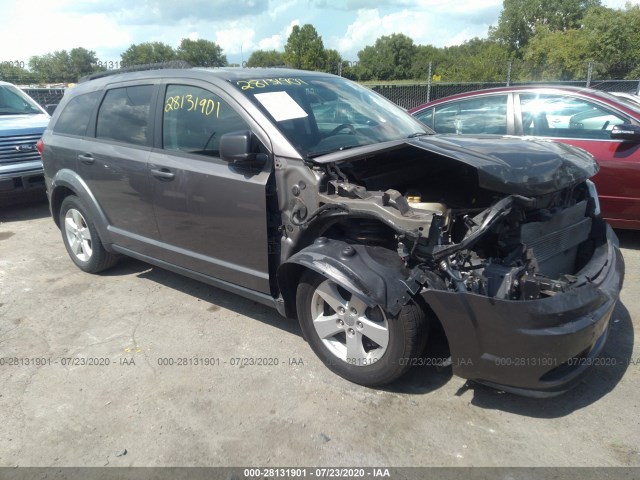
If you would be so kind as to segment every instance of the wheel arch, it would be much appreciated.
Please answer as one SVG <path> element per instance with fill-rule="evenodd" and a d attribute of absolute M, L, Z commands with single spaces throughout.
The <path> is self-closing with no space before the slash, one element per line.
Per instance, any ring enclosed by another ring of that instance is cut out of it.
<path fill-rule="evenodd" d="M 379 305 L 394 316 L 401 310 L 402 306 L 409 302 L 421 287 L 417 282 L 409 280 L 411 272 L 394 252 L 382 247 L 349 244 L 343 241 L 320 237 L 312 244 L 296 253 L 278 268 L 277 275 L 278 286 L 284 301 L 286 317 L 297 318 L 296 305 L 296 290 L 301 276 L 307 270 L 312 270 L 336 283 L 356 295 L 369 306 Z"/>
<path fill-rule="evenodd" d="M 77 196 L 89 212 L 105 249 L 111 252 L 111 236 L 108 230 L 109 221 L 107 217 L 84 180 L 71 170 L 67 169 L 63 169 L 58 171 L 56 175 L 52 180 L 51 184 L 50 205 L 52 216 L 57 226 L 61 229 L 60 220 L 60 211 L 63 200 L 71 195 Z"/>

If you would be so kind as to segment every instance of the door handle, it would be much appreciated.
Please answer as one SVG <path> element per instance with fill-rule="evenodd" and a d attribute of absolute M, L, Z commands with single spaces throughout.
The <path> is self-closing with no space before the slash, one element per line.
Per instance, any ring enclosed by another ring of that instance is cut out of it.
<path fill-rule="evenodd" d="M 174 179 L 175 175 L 175 173 L 170 171 L 171 170 L 164 168 L 160 168 L 162 169 L 151 169 L 151 171 L 152 175 L 162 180 L 170 180 Z"/>
<path fill-rule="evenodd" d="M 89 165 L 94 163 L 95 161 L 94 157 L 89 153 L 84 153 L 86 154 L 82 154 L 78 155 L 78 159 L 83 163 Z"/>

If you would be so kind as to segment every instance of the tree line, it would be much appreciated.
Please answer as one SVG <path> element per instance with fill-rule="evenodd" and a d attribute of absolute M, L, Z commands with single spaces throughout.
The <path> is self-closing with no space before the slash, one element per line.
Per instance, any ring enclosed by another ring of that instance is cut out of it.
<path fill-rule="evenodd" d="M 640 6 L 628 4 L 623 10 L 604 7 L 599 0 L 505 0 L 497 24 L 489 29 L 486 38 L 474 38 L 459 45 L 439 48 L 432 45 L 417 45 L 408 35 L 397 33 L 379 37 L 375 42 L 358 51 L 358 61 L 345 61 L 336 50 L 325 48 L 322 38 L 313 25 L 294 26 L 282 51 L 272 50 L 255 50 L 242 66 L 251 67 L 285 66 L 309 70 L 327 71 L 360 81 L 430 80 L 447 82 L 504 81 L 507 67 L 512 81 L 585 79 L 589 75 L 599 79 L 640 79 Z M 215 43 L 204 39 L 192 40 L 184 38 L 176 48 L 161 42 L 146 42 L 132 45 L 122 53 L 120 62 L 100 62 L 94 52 L 80 47 L 31 57 L 26 66 L 16 62 L 3 62 L 0 66 L 0 73 L 7 81 L 17 77 L 24 83 L 42 83 L 75 82 L 82 76 L 110 68 L 162 62 L 183 61 L 193 66 L 214 67 L 230 65 L 221 47 Z"/>

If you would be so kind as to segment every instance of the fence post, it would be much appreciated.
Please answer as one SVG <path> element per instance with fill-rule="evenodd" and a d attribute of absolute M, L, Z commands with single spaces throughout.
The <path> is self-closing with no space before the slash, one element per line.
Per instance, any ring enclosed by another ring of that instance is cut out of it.
<path fill-rule="evenodd" d="M 593 67 L 593 63 L 591 60 L 588 65 L 587 77 L 586 86 L 588 89 L 590 86 L 592 77 Z"/>
<path fill-rule="evenodd" d="M 427 96 L 426 103 L 430 102 L 430 96 L 432 80 L 432 62 L 429 62 L 428 73 L 427 92 Z"/>
<path fill-rule="evenodd" d="M 512 66 L 513 61 L 511 60 L 509 60 L 508 64 L 507 75 L 506 86 L 509 87 L 511 82 Z"/>

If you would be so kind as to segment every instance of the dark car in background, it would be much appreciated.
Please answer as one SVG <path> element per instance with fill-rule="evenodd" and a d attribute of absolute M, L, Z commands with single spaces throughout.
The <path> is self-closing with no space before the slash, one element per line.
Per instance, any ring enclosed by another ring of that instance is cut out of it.
<path fill-rule="evenodd" d="M 420 361 L 430 329 L 443 328 L 448 341 L 454 374 L 523 394 L 559 394 L 579 382 L 603 347 L 622 284 L 624 265 L 613 230 L 599 217 L 595 188 L 589 179 L 598 169 L 592 157 L 582 150 L 555 143 L 514 138 L 446 136 L 435 135 L 405 111 L 369 89 L 345 79 L 324 73 L 279 69 L 186 69 L 97 74 L 67 91 L 40 143 L 51 211 L 71 260 L 81 269 L 94 274 L 113 266 L 119 255 L 127 255 L 214 285 L 275 308 L 283 315 L 298 319 L 305 339 L 328 368 L 352 382 L 372 386 L 391 382 Z"/>
<path fill-rule="evenodd" d="M 592 89 L 568 87 L 541 87 L 521 86 L 468 92 L 440 99 L 409 110 L 413 115 L 438 133 L 515 135 L 530 138 L 544 138 L 582 148 L 592 154 L 600 165 L 600 170 L 593 180 L 597 187 L 603 216 L 615 228 L 640 229 L 640 105 L 634 101 Z"/>
<path fill-rule="evenodd" d="M 46 111 L 18 87 L 7 82 L 0 81 L 0 198 L 5 200 L 41 189 L 44 196 L 44 180 L 42 162 L 35 145 L 47 126 L 50 118 Z"/>

